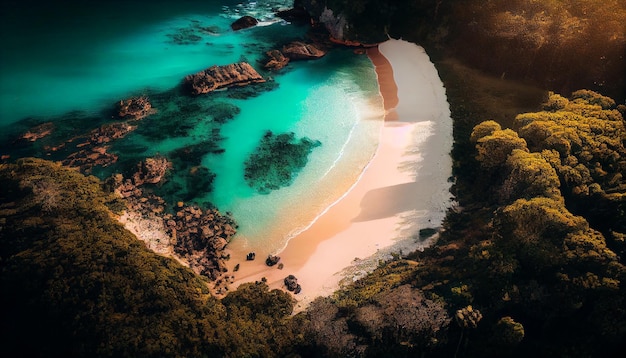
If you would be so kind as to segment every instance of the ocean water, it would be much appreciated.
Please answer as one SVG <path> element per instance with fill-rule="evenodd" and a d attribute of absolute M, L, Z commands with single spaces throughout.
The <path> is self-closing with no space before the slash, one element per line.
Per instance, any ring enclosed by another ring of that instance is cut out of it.
<path fill-rule="evenodd" d="M 112 121 L 111 114 L 116 102 L 129 96 L 147 95 L 157 112 L 137 123 L 138 129 L 122 139 L 113 142 L 109 151 L 119 155 L 119 162 L 109 168 L 95 168 L 92 173 L 104 178 L 114 172 L 129 172 L 138 161 L 149 156 L 164 155 L 176 164 L 167 183 L 154 189 L 171 203 L 182 201 L 214 206 L 231 213 L 239 225 L 239 232 L 233 243 L 240 247 L 275 252 L 284 246 L 288 239 L 310 224 L 322 211 L 343 195 L 356 180 L 375 152 L 382 123 L 382 100 L 379 95 L 374 68 L 366 56 L 354 54 L 350 49 L 336 49 L 320 60 L 291 63 L 288 67 L 275 73 L 262 71 L 258 62 L 265 52 L 291 40 L 306 40 L 306 27 L 286 23 L 273 15 L 277 9 L 290 7 L 291 0 L 255 1 L 114 1 L 104 2 L 69 0 L 46 4 L 28 1 L 2 2 L 0 21 L 0 154 L 15 157 L 32 155 L 59 160 L 68 152 L 48 153 L 43 149 Z M 258 194 L 244 180 L 244 164 L 267 130 L 275 133 L 294 132 L 297 138 L 305 137 L 322 142 L 309 154 L 307 165 L 297 173 L 290 185 L 266 194 Z M 243 89 L 221 91 L 197 97 L 181 94 L 180 84 L 184 76 L 214 65 L 223 65 L 243 60 L 249 62 L 269 81 L 264 85 L 253 85 Z M 43 122 L 55 123 L 55 133 L 34 144 L 15 146 L 13 140 L 30 127 Z M 229 25 L 242 15 L 251 15 L 262 21 L 258 27 L 234 32 Z"/>

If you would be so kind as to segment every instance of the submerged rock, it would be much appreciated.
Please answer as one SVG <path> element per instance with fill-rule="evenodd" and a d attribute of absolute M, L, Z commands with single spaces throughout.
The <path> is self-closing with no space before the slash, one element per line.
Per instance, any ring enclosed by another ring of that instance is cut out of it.
<path fill-rule="evenodd" d="M 255 18 L 251 16 L 246 15 L 233 22 L 231 25 L 232 30 L 236 31 L 239 30 L 248 28 L 256 26 L 258 24 L 258 20 Z"/>
<path fill-rule="evenodd" d="M 276 135 L 270 131 L 267 131 L 256 150 L 245 162 L 244 177 L 248 185 L 262 194 L 266 194 L 273 190 L 290 185 L 297 174 L 305 166 L 308 161 L 308 156 L 314 148 L 321 145 L 320 141 L 315 141 L 305 137 L 296 140 L 294 133 L 285 133 Z"/>
<path fill-rule="evenodd" d="M 234 86 L 245 86 L 254 83 L 261 83 L 266 81 L 251 65 L 246 62 L 240 62 L 223 66 L 213 66 L 195 74 L 186 76 L 184 80 L 184 85 L 188 88 L 191 93 L 195 95 L 208 93 L 217 90 Z"/>
<path fill-rule="evenodd" d="M 34 142 L 38 140 L 51 134 L 54 129 L 54 123 L 50 122 L 45 122 L 34 127 L 29 130 L 25 133 L 20 136 L 19 140 L 25 141 Z"/>

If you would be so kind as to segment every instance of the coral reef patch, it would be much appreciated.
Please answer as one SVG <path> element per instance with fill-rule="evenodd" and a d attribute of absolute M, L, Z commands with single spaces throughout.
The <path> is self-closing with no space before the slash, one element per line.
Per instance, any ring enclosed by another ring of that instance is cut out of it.
<path fill-rule="evenodd" d="M 308 160 L 308 156 L 313 149 L 321 145 L 321 142 L 304 137 L 296 140 L 294 132 L 275 134 L 267 130 L 255 152 L 246 160 L 244 176 L 248 185 L 262 194 L 267 194 L 282 187 L 290 185 L 297 174 L 306 164 Z"/>

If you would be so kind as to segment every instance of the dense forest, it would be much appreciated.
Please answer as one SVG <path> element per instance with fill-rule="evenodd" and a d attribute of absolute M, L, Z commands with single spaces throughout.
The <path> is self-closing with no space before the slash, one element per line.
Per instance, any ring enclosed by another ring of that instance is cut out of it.
<path fill-rule="evenodd" d="M 244 284 L 221 300 L 211 296 L 207 280 L 174 260 L 151 252 L 116 220 L 126 205 L 106 184 L 56 163 L 26 157 L 0 167 L 0 264 L 1 326 L 0 351 L 3 356 L 308 357 L 383 357 L 394 356 L 467 357 L 547 356 L 556 357 L 616 357 L 626 349 L 626 270 L 623 259 L 626 247 L 626 160 L 625 95 L 626 3 L 617 0 L 507 1 L 447 0 L 429 1 L 328 0 L 324 2 L 297 0 L 316 20 L 326 7 L 333 10 L 335 24 L 350 24 L 342 41 L 377 42 L 389 34 L 422 43 L 431 55 L 445 84 L 454 122 L 454 192 L 458 205 L 450 209 L 437 242 L 425 251 L 399 255 L 360 280 L 329 297 L 319 298 L 305 311 L 293 316 L 294 301 L 288 292 L 269 289 L 264 282 Z"/>

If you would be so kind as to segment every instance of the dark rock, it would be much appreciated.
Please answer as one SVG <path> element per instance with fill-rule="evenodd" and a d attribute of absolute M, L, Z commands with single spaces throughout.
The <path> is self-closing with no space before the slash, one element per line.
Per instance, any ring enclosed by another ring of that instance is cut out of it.
<path fill-rule="evenodd" d="M 275 14 L 286 21 L 297 24 L 311 24 L 311 17 L 309 13 L 304 8 L 300 7 L 293 7 L 295 8 L 284 10 L 279 11 Z"/>
<path fill-rule="evenodd" d="M 137 120 L 144 118 L 150 114 L 154 113 L 154 111 L 151 104 L 146 96 L 142 96 L 140 97 L 135 97 L 128 99 L 124 100 L 120 100 L 118 104 L 118 117 L 123 118 Z"/>
<path fill-rule="evenodd" d="M 165 175 L 168 170 L 173 166 L 165 157 L 154 157 L 152 158 L 146 158 L 145 161 L 139 163 L 137 172 L 133 176 L 133 181 L 136 186 L 141 185 L 145 183 L 154 184 L 159 183 Z"/>
<path fill-rule="evenodd" d="M 256 254 L 253 252 L 251 252 L 247 254 L 246 259 L 247 261 L 251 261 L 255 259 Z"/>
<path fill-rule="evenodd" d="M 239 30 L 256 26 L 258 24 L 258 20 L 253 17 L 249 16 L 246 15 L 233 22 L 230 27 L 235 31 Z"/>
<path fill-rule="evenodd" d="M 284 283 L 288 290 L 293 292 L 297 294 L 301 291 L 301 287 L 299 283 L 298 285 L 297 278 L 293 275 L 289 275 L 284 279 Z"/>
<path fill-rule="evenodd" d="M 271 255 L 268 255 L 267 259 L 266 260 L 266 265 L 269 266 L 273 266 L 277 264 L 280 260 L 280 257 Z"/>
<path fill-rule="evenodd" d="M 245 86 L 249 84 L 266 82 L 264 78 L 249 64 L 245 62 L 238 63 L 221 66 L 213 66 L 195 74 L 186 76 L 184 80 L 184 85 L 188 87 L 190 92 L 195 95 L 207 93 L 220 89 L 227 88 L 233 86 Z"/>
<path fill-rule="evenodd" d="M 297 41 L 295 41 L 283 46 L 282 51 L 283 55 L 287 57 L 292 60 L 303 60 L 318 59 L 324 56 L 327 53 L 316 46 L 312 44 L 309 44 Z"/>
<path fill-rule="evenodd" d="M 272 70 L 278 70 L 284 68 L 289 62 L 289 58 L 283 55 L 282 51 L 276 50 L 271 50 L 266 52 L 267 58 L 264 65 L 264 68 Z"/>

